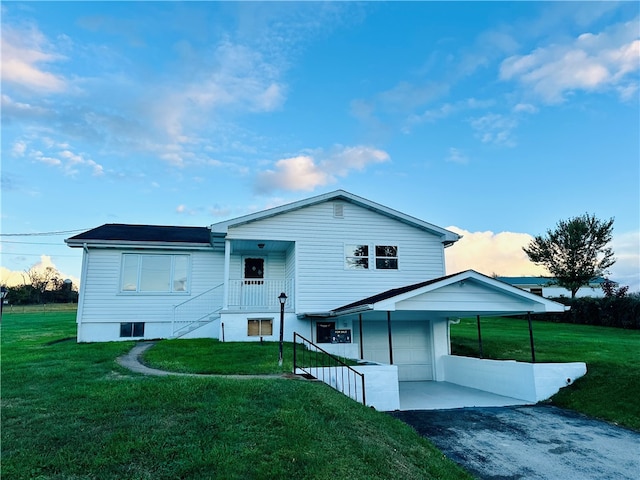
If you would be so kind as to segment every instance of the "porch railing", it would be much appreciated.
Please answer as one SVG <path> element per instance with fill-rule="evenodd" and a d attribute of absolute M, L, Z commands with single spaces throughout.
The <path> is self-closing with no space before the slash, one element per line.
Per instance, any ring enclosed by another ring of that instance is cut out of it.
<path fill-rule="evenodd" d="M 220 284 L 173 307 L 172 327 L 173 337 L 178 337 L 185 334 L 202 325 L 211 321 L 213 317 L 218 317 L 223 304 L 224 285 Z"/>
<path fill-rule="evenodd" d="M 294 282 L 292 278 L 289 279 L 238 279 L 229 281 L 228 306 L 229 309 L 280 309 L 278 297 L 282 292 L 286 293 L 288 297 L 286 307 L 293 305 Z"/>
<path fill-rule="evenodd" d="M 365 386 L 364 374 L 357 371 L 335 356 L 298 334 L 294 332 L 294 350 L 293 355 L 294 373 L 303 375 L 320 380 L 354 400 L 366 405 Z"/>

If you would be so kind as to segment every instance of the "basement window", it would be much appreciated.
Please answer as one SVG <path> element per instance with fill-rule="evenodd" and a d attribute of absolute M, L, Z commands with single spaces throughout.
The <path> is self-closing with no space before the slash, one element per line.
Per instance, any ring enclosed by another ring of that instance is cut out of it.
<path fill-rule="evenodd" d="M 248 336 L 260 336 L 260 337 L 273 335 L 273 319 L 248 319 Z"/>
<path fill-rule="evenodd" d="M 144 330 L 145 322 L 126 322 L 120 324 L 120 338 L 144 337 Z"/>

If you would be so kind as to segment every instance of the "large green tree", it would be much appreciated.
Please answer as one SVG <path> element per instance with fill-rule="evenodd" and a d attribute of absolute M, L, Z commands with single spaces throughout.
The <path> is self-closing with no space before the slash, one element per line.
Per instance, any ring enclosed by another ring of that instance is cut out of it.
<path fill-rule="evenodd" d="M 554 230 L 548 229 L 545 236 L 536 236 L 528 246 L 523 248 L 531 261 L 546 268 L 556 278 L 556 284 L 570 290 L 573 298 L 580 287 L 586 285 L 593 279 L 607 273 L 607 269 L 615 263 L 614 252 L 606 245 L 611 241 L 614 219 L 600 220 L 593 215 L 587 214 L 559 221 Z"/>

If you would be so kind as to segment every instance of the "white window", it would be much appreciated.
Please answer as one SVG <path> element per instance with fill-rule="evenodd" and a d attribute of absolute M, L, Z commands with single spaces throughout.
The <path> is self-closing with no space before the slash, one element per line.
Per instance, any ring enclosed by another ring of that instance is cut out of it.
<path fill-rule="evenodd" d="M 121 292 L 158 293 L 173 293 L 188 292 L 189 286 L 189 255 L 182 254 L 178 255 L 146 254 L 122 254 Z"/>
<path fill-rule="evenodd" d="M 376 269 L 391 269 L 398 270 L 398 247 L 391 245 L 375 245 L 375 259 Z"/>
<path fill-rule="evenodd" d="M 369 269 L 369 245 L 351 245 L 345 245 L 345 268 L 350 269 Z"/>
<path fill-rule="evenodd" d="M 398 270 L 398 249 L 397 245 L 375 245 L 371 246 L 366 244 L 345 244 L 345 269 L 368 269 L 373 268 L 377 270 Z M 373 253 L 373 258 L 370 258 L 370 253 Z"/>

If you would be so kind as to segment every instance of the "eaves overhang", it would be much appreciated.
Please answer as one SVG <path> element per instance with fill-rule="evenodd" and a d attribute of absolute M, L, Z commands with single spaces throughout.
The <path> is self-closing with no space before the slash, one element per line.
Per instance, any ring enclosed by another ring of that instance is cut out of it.
<path fill-rule="evenodd" d="M 211 243 L 167 242 L 155 242 L 125 241 L 119 240 L 115 241 L 103 240 L 74 240 L 66 239 L 65 242 L 70 248 L 93 248 L 138 249 L 175 249 L 204 250 L 213 250 Z"/>

